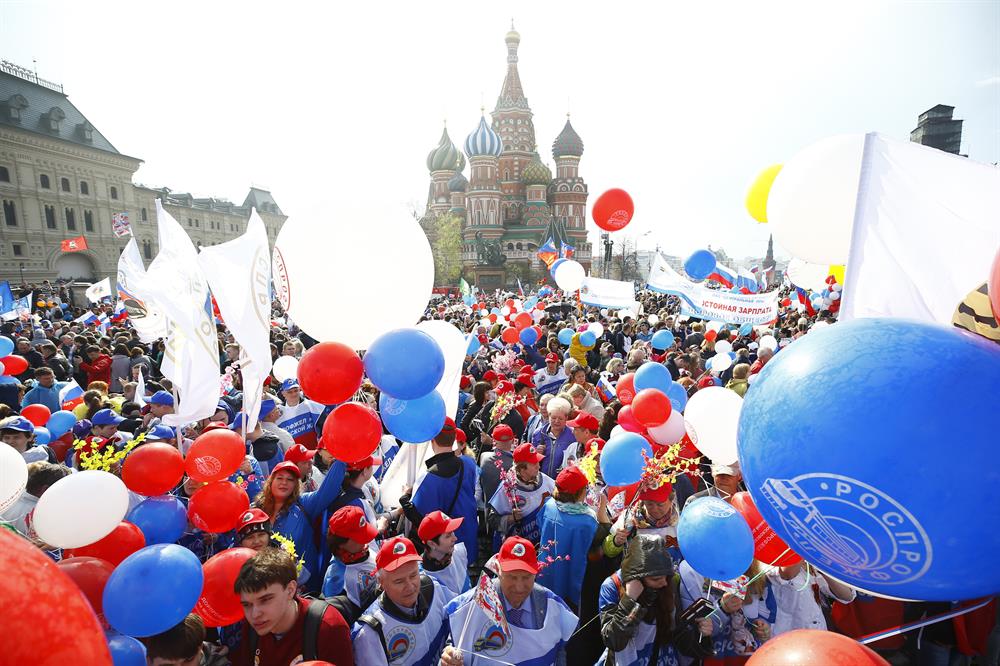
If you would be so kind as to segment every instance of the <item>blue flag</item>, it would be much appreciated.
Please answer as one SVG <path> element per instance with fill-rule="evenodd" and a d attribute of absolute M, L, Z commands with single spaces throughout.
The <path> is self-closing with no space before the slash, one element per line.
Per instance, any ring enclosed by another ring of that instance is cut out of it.
<path fill-rule="evenodd" d="M 9 281 L 0 282 L 0 313 L 8 312 L 14 308 L 14 299 Z"/>

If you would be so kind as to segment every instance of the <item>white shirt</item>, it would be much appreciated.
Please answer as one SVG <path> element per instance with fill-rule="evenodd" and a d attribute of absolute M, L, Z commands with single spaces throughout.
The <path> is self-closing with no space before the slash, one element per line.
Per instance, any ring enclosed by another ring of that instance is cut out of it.
<path fill-rule="evenodd" d="M 777 612 L 773 630 L 774 637 L 795 629 L 813 629 L 826 630 L 827 626 L 821 606 L 816 601 L 813 585 L 817 585 L 822 596 L 828 599 L 836 599 L 846 604 L 854 600 L 856 593 L 852 588 L 848 598 L 840 598 L 833 594 L 825 578 L 819 575 L 809 575 L 808 583 L 804 566 L 795 577 L 789 580 L 783 580 L 777 567 L 767 574 L 777 605 Z"/>

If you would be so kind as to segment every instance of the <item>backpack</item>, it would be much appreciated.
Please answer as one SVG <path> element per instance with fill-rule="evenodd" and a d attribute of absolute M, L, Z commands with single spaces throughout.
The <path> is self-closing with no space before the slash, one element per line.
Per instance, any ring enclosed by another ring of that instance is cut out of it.
<path fill-rule="evenodd" d="M 307 609 L 303 625 L 303 638 L 302 642 L 303 652 L 303 662 L 314 661 L 318 659 L 317 649 L 319 629 L 322 623 L 322 619 L 331 604 L 324 599 L 312 599 Z M 252 627 L 248 627 L 248 654 L 251 666 L 255 663 L 257 649 L 259 637 Z"/>

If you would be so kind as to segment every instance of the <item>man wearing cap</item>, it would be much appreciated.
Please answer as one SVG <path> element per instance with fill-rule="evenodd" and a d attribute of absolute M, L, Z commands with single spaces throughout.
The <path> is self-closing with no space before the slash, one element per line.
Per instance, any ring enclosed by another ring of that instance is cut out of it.
<path fill-rule="evenodd" d="M 681 508 L 689 501 L 705 496 L 718 497 L 729 501 L 734 494 L 743 490 L 741 469 L 738 461 L 727 465 L 711 465 L 710 468 L 713 479 L 713 485 L 688 497 L 681 506 Z"/>
<path fill-rule="evenodd" d="M 318 419 L 325 409 L 325 405 L 303 398 L 297 379 L 291 378 L 281 382 L 281 394 L 285 402 L 276 424 L 290 435 L 296 443 L 304 445 L 307 449 L 316 449 L 318 440 L 316 425 Z"/>
<path fill-rule="evenodd" d="M 126 420 L 117 414 L 113 409 L 106 408 L 97 411 L 90 419 L 92 426 L 91 434 L 112 441 L 113 445 L 120 446 L 132 439 L 131 435 L 127 433 L 119 432 L 118 426 Z M 146 439 L 149 439 L 148 434 Z"/>
<path fill-rule="evenodd" d="M 589 441 L 597 436 L 600 426 L 597 418 L 588 412 L 580 411 L 574 419 L 566 422 L 566 427 L 571 428 L 576 441 L 576 446 L 568 446 L 565 451 L 561 467 L 565 468 L 572 462 L 586 454 L 585 445 Z"/>
<path fill-rule="evenodd" d="M 12 416 L 0 421 L 0 439 L 3 443 L 12 447 L 22 455 L 26 463 L 42 461 L 43 462 L 57 463 L 58 461 L 52 449 L 45 445 L 35 445 L 34 425 L 26 418 L 19 416 Z"/>
<path fill-rule="evenodd" d="M 567 376 L 560 362 L 559 356 L 556 353 L 550 352 L 545 357 L 545 367 L 535 372 L 533 380 L 539 394 L 543 395 L 557 393 L 559 389 L 567 380 Z"/>
<path fill-rule="evenodd" d="M 419 566 L 421 559 L 412 542 L 404 537 L 396 537 L 384 541 L 376 557 L 376 572 L 382 592 L 355 625 L 352 634 L 355 661 L 366 666 L 404 666 L 437 664 L 449 630 L 445 608 L 453 595 L 435 580 L 420 573 Z"/>
<path fill-rule="evenodd" d="M 298 467 L 300 471 L 303 485 L 302 490 L 306 492 L 316 491 L 323 478 L 323 474 L 313 466 L 313 461 L 316 451 L 306 448 L 303 444 L 297 443 L 287 450 L 284 455 L 284 461 L 289 461 L 295 463 Z"/>
<path fill-rule="evenodd" d="M 440 511 L 434 511 L 423 518 L 418 529 L 418 535 L 424 546 L 421 570 L 455 595 L 461 594 L 469 588 L 468 559 L 464 544 L 458 541 L 455 532 L 461 525 L 465 518 L 452 518 Z"/>
<path fill-rule="evenodd" d="M 282 451 L 285 452 L 294 446 L 295 442 L 290 433 L 278 425 L 277 422 L 281 417 L 283 408 L 273 396 L 265 394 L 262 400 L 259 415 L 259 421 L 264 432 L 275 436 L 278 440 Z"/>
<path fill-rule="evenodd" d="M 502 481 L 488 503 L 486 515 L 488 525 L 494 533 L 494 548 L 498 548 L 505 537 L 515 534 L 535 543 L 539 541 L 538 524 L 538 514 L 545 502 L 555 490 L 555 483 L 553 479 L 540 472 L 540 464 L 544 457 L 531 445 L 525 442 L 513 450 L 513 459 L 515 472 L 512 485 Z"/>
<path fill-rule="evenodd" d="M 164 390 L 157 390 L 148 400 L 149 412 L 144 418 L 147 427 L 157 424 L 163 416 L 174 413 L 174 400 L 172 394 Z"/>
<path fill-rule="evenodd" d="M 503 544 L 496 558 L 499 575 L 495 582 L 488 579 L 479 583 L 491 587 L 502 605 L 509 629 L 509 635 L 484 615 L 475 599 L 476 590 L 470 590 L 451 601 L 446 608 L 451 635 L 451 645 L 443 650 L 441 666 L 472 666 L 496 664 L 497 660 L 511 664 L 531 664 L 535 666 L 552 666 L 563 662 L 566 644 L 577 627 L 578 618 L 557 595 L 535 582 L 539 567 L 535 546 L 521 537 L 510 537 Z"/>
<path fill-rule="evenodd" d="M 332 557 L 325 574 L 322 589 L 323 596 L 327 598 L 343 594 L 355 608 L 354 617 L 369 606 L 376 596 L 376 580 L 375 571 L 377 550 L 375 540 L 378 534 L 376 526 L 368 521 L 363 510 L 353 505 L 339 508 L 328 521 L 328 543 Z"/>
<path fill-rule="evenodd" d="M 493 449 L 480 455 L 479 472 L 476 497 L 478 506 L 480 504 L 485 508 L 496 491 L 500 483 L 500 472 L 496 462 L 498 457 L 505 473 L 510 470 L 514 463 L 512 451 L 516 440 L 512 429 L 506 424 L 501 424 L 494 427 L 492 434 Z"/>

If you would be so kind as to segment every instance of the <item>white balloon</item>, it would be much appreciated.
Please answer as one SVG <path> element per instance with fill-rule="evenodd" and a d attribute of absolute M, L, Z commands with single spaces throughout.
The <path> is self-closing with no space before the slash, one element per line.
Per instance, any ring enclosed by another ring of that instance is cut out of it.
<path fill-rule="evenodd" d="M 628 432 L 623 427 L 619 425 L 615 425 L 612 429 L 609 435 L 609 440 Z"/>
<path fill-rule="evenodd" d="M 48 488 L 37 503 L 33 516 L 33 526 L 39 537 L 45 543 L 61 548 L 76 548 L 91 544 L 110 534 L 126 515 L 129 504 L 129 493 L 123 482 L 115 475 L 100 470 L 87 470 L 64 477 Z"/>
<path fill-rule="evenodd" d="M 830 325 L 827 321 L 816 321 L 810 328 L 810 330 L 814 329 L 818 330 L 826 327 Z"/>
<path fill-rule="evenodd" d="M 464 334 L 452 324 L 438 320 L 430 320 L 418 323 L 416 328 L 427 334 L 435 340 L 443 353 L 445 361 L 445 367 L 443 375 L 436 389 L 443 399 L 446 407 L 446 414 L 454 418 L 457 412 L 458 404 L 458 397 L 463 364 L 469 344 Z"/>
<path fill-rule="evenodd" d="M 14 504 L 25 491 L 28 474 L 26 462 L 21 454 L 11 446 L 2 443 L 0 447 L 0 513 L 4 512 Z"/>
<path fill-rule="evenodd" d="M 653 440 L 662 445 L 671 445 L 677 443 L 686 433 L 684 416 L 677 410 L 673 410 L 667 421 L 659 426 L 646 429 Z"/>
<path fill-rule="evenodd" d="M 274 246 L 272 273 L 278 298 L 284 310 L 306 333 L 320 341 L 339 341 L 355 349 L 366 349 L 375 338 L 389 330 L 416 325 L 425 310 L 433 287 L 434 262 L 426 236 L 418 223 L 404 215 L 396 216 L 375 214 L 364 220 L 288 219 L 281 228 Z M 375 259 L 364 248 L 378 248 Z"/>
<path fill-rule="evenodd" d="M 623 309 L 618 311 L 617 316 L 619 319 L 623 321 L 627 318 L 635 319 L 636 317 L 635 313 L 629 309 Z"/>
<path fill-rule="evenodd" d="M 587 330 L 593 332 L 599 339 L 603 334 L 605 329 L 604 329 L 603 325 L 598 322 L 592 322 L 587 325 Z"/>
<path fill-rule="evenodd" d="M 652 326 L 655 326 L 659 321 L 659 317 L 655 314 L 650 314 L 647 318 L 648 323 Z"/>
<path fill-rule="evenodd" d="M 514 312 L 518 312 L 524 309 L 523 306 L 523 302 L 519 299 L 514 299 Z"/>
<path fill-rule="evenodd" d="M 724 323 L 719 321 L 709 321 L 706 325 L 706 329 L 718 332 L 723 327 Z"/>
<path fill-rule="evenodd" d="M 489 319 L 484 318 L 479 321 L 479 325 L 488 328 L 492 326 L 492 324 Z"/>
<path fill-rule="evenodd" d="M 837 283 L 831 286 L 831 290 L 834 292 L 841 292 L 843 288 L 841 284 Z"/>
<path fill-rule="evenodd" d="M 747 380 L 748 384 L 752 384 L 756 382 L 759 376 L 759 373 L 755 374 L 752 374 L 747 377 Z"/>
<path fill-rule="evenodd" d="M 767 220 L 776 240 L 795 257 L 811 262 L 825 265 L 846 263 L 851 239 L 864 141 L 864 134 L 830 136 L 807 147 L 785 162 L 771 188 L 767 203 Z"/>
<path fill-rule="evenodd" d="M 726 340 L 716 342 L 714 347 L 716 354 L 723 354 L 728 355 L 729 352 L 731 352 L 733 348 L 731 343 Z"/>
<path fill-rule="evenodd" d="M 540 310 L 532 310 L 531 314 L 533 319 L 536 323 L 540 321 L 545 316 L 545 312 Z"/>
<path fill-rule="evenodd" d="M 777 349 L 777 341 L 775 337 L 771 335 L 763 335 L 759 340 L 759 344 L 761 349 L 769 349 L 773 351 Z"/>
<path fill-rule="evenodd" d="M 607 308 L 601 308 L 600 311 L 601 316 L 607 317 L 609 312 Z"/>
<path fill-rule="evenodd" d="M 698 449 L 716 464 L 729 464 L 737 461 L 737 428 L 743 400 L 736 392 L 722 387 L 708 387 L 697 391 L 688 402 L 684 414 L 690 432 L 694 430 Z"/>
<path fill-rule="evenodd" d="M 500 313 L 503 317 L 507 317 L 511 314 L 511 310 L 509 307 L 505 306 L 501 308 L 500 309 Z"/>
<path fill-rule="evenodd" d="M 718 353 L 710 359 L 711 370 L 716 373 L 721 373 L 728 369 L 732 364 L 732 360 L 728 353 Z"/>
<path fill-rule="evenodd" d="M 586 276 L 585 270 L 579 262 L 570 259 L 562 262 L 556 268 L 554 278 L 558 287 L 565 292 L 572 292 L 580 289 Z"/>
<path fill-rule="evenodd" d="M 272 367 L 272 373 L 276 379 L 280 382 L 297 377 L 297 368 L 300 360 L 292 356 L 282 355 L 274 363 Z"/>
<path fill-rule="evenodd" d="M 810 263 L 794 257 L 789 263 L 786 271 L 791 282 L 795 285 L 814 292 L 824 290 L 827 286 L 825 281 L 829 273 L 829 266 Z"/>
<path fill-rule="evenodd" d="M 829 297 L 830 301 L 835 301 L 840 299 L 841 298 L 841 294 L 836 291 L 832 291 Z"/>

